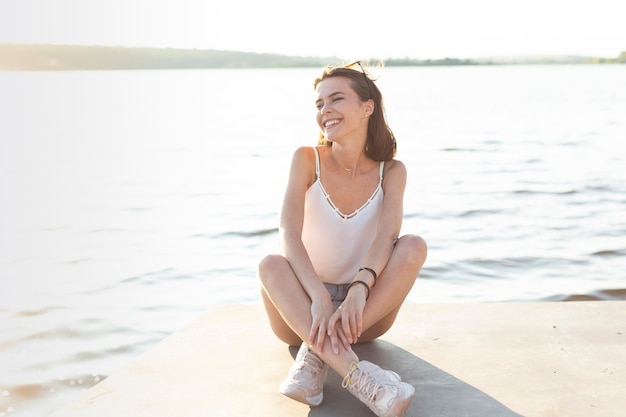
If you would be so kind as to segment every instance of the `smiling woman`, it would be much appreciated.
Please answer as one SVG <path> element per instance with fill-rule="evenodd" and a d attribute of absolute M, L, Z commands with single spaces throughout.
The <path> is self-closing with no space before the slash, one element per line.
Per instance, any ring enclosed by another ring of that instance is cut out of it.
<path fill-rule="evenodd" d="M 329 367 L 345 378 L 342 385 L 379 416 L 403 416 L 414 394 L 414 387 L 402 381 L 395 372 L 387 371 L 368 361 L 359 359 L 350 345 L 376 339 L 391 327 L 426 258 L 426 243 L 416 235 L 399 236 L 403 217 L 402 204 L 406 180 L 406 169 L 403 163 L 395 159 L 396 141 L 386 121 L 380 91 L 359 65 L 360 71 L 344 67 L 327 67 L 315 81 L 317 121 L 322 135 L 317 147 L 301 147 L 295 151 L 281 213 L 279 230 L 282 253 L 265 257 L 260 263 L 258 272 L 262 288 L 262 296 L 272 329 L 278 338 L 290 345 L 300 346 L 297 358 L 279 389 L 282 394 L 313 407 L 322 404 L 324 383 Z"/>
<path fill-rule="evenodd" d="M 0 412 L 15 417 L 49 414 L 99 379 L 103 379 L 203 313 L 228 304 L 262 303 L 255 274 L 260 256 L 276 251 L 278 211 L 294 146 L 315 144 L 319 128 L 314 115 L 317 94 L 310 86 L 320 69 L 300 69 L 26 72 L 0 72 L 0 180 L 2 215 L 0 219 L 0 277 L 6 277 L 0 293 Z M 409 304 L 466 303 L 581 299 L 624 299 L 626 154 L 618 151 L 626 134 L 626 71 L 619 65 L 491 66 L 386 68 L 375 84 L 384 92 L 388 119 L 399 144 L 397 156 L 407 167 L 403 229 L 429 238 L 429 257 L 390 332 L 382 340 L 403 332 L 400 325 Z M 268 344 L 285 360 L 286 368 L 265 376 L 264 399 L 271 398 L 292 361 L 268 329 L 261 329 Z M 390 368 L 417 386 L 424 381 L 387 357 L 376 364 Z M 374 163 L 365 198 L 371 197 L 379 182 L 379 167 Z M 384 278 L 372 265 L 358 265 L 374 269 L 378 276 L 366 305 L 375 298 Z M 365 269 L 358 278 L 371 284 L 375 277 Z M 342 383 L 331 374 L 325 390 Z M 363 284 L 355 284 L 349 291 L 368 293 Z M 331 164 L 320 170 L 323 182 Z M 346 214 L 351 209 L 331 200 Z M 173 408 L 180 405 L 180 397 L 174 397 Z M 242 167 L 255 175 L 240 175 Z M 347 391 L 341 393 L 358 404 Z M 311 177 L 316 161 L 312 154 Z"/>
<path fill-rule="evenodd" d="M 389 160 L 395 156 L 396 148 L 396 140 L 385 118 L 385 111 L 381 93 L 368 73 L 362 67 L 360 61 L 342 67 L 329 68 L 323 77 L 315 80 L 314 86 L 318 91 L 319 95 L 316 101 L 316 107 L 318 111 L 317 119 L 320 130 L 318 145 L 330 145 L 333 141 L 329 136 L 328 123 L 336 124 L 338 120 L 333 119 L 325 120 L 331 112 L 325 111 L 323 106 L 330 107 L 335 103 L 341 104 L 341 100 L 355 98 L 366 106 L 358 111 L 363 111 L 364 119 L 367 123 L 360 125 L 365 128 L 366 136 L 365 153 L 374 160 Z M 319 85 L 325 76 L 329 77 L 329 86 L 320 91 Z M 341 85 L 344 78 L 350 80 L 350 88 L 335 87 L 336 83 Z M 322 95 L 322 91 L 327 91 L 327 96 L 325 105 Z M 358 64 L 361 75 L 351 68 Z"/>

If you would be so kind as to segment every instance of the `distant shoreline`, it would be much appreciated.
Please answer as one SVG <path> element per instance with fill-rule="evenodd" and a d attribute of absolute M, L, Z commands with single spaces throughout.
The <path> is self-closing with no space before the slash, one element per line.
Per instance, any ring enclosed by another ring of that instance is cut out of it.
<path fill-rule="evenodd" d="M 106 70 L 151 69 L 197 69 L 220 68 L 291 68 L 322 67 L 326 65 L 340 65 L 345 62 L 337 57 L 306 57 L 231 51 L 187 49 L 121 47 L 109 46 L 48 45 L 0 44 L 0 70 L 20 71 Z M 503 57 L 426 59 L 422 60 L 407 58 L 370 58 L 364 61 L 375 62 L 384 61 L 385 66 L 444 66 L 467 65 L 488 65 L 595 64 L 611 64 L 626 63 L 626 51 L 616 58 L 607 58 L 576 56 L 519 56 Z"/>

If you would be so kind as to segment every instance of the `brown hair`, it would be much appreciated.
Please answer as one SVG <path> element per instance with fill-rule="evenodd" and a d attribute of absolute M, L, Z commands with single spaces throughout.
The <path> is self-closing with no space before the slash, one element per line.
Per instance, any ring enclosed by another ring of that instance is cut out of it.
<path fill-rule="evenodd" d="M 322 75 L 315 79 L 313 85 L 315 89 L 320 82 L 328 78 L 341 76 L 351 79 L 351 87 L 357 94 L 362 102 L 372 99 L 374 103 L 374 110 L 368 121 L 368 127 L 365 152 L 367 156 L 376 161 L 387 161 L 392 159 L 396 153 L 396 140 L 394 135 L 387 123 L 383 104 L 382 95 L 369 73 L 360 71 L 346 67 L 335 67 L 327 66 L 323 71 Z M 329 146 L 333 144 L 325 138 L 321 131 L 318 141 L 318 145 L 325 145 Z"/>

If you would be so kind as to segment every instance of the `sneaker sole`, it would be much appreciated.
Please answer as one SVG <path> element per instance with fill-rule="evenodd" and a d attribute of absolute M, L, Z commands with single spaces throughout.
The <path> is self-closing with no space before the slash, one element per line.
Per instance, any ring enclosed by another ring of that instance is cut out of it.
<path fill-rule="evenodd" d="M 403 391 L 405 391 L 405 395 L 402 399 L 398 399 L 394 405 L 393 409 L 390 410 L 389 417 L 403 417 L 405 414 L 413 398 L 415 392 L 415 388 L 411 385 L 407 383 L 402 382 Z"/>
<path fill-rule="evenodd" d="M 307 397 L 304 390 L 299 389 L 295 389 L 291 391 L 287 391 L 280 388 L 279 392 L 284 395 L 292 399 L 310 406 L 311 407 L 316 407 L 320 406 L 323 400 L 323 392 L 315 396 L 311 397 Z"/>

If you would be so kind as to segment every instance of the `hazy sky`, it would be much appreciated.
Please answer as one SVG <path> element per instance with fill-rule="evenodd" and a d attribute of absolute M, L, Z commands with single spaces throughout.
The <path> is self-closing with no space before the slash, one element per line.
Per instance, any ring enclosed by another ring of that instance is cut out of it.
<path fill-rule="evenodd" d="M 395 0 L 326 1 L 288 0 L 0 0 L 0 43 L 36 43 L 171 47 L 230 50 L 310 56 L 335 56 L 347 59 L 401 57 L 428 58 L 539 54 L 567 54 L 615 57 L 626 48 L 626 0 L 431 0 L 427 1 Z"/>

